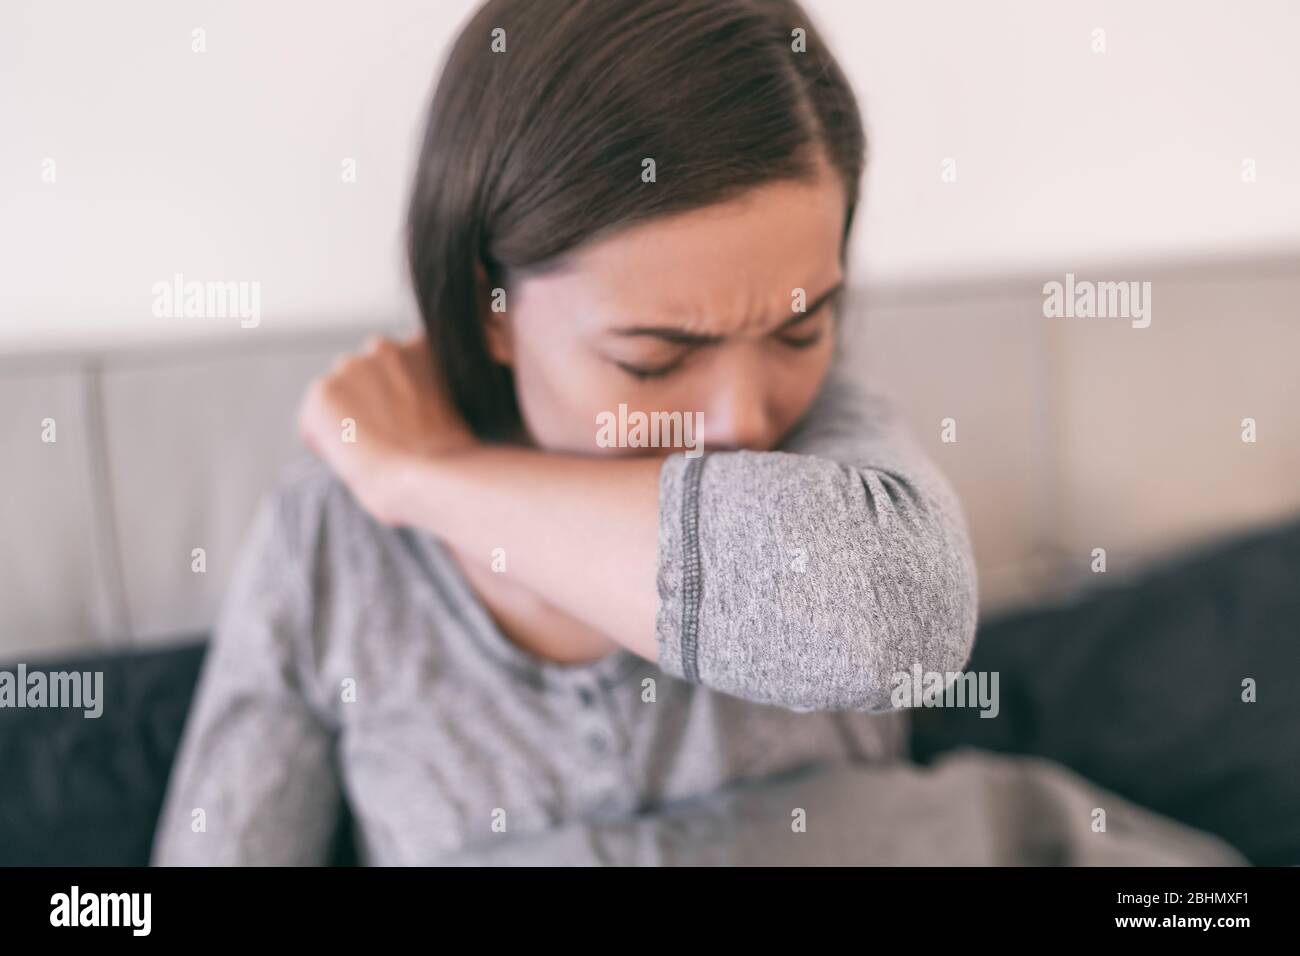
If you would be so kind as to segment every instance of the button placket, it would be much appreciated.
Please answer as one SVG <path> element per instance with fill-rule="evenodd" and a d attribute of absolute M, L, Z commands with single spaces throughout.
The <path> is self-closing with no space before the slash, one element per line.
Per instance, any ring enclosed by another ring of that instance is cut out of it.
<path fill-rule="evenodd" d="M 581 761 L 585 768 L 581 789 L 585 796 L 585 801 L 594 813 L 620 810 L 626 787 L 617 726 L 609 709 L 609 701 L 595 684 L 582 683 L 573 689 L 578 704 L 576 734 Z"/>
<path fill-rule="evenodd" d="M 575 689 L 579 704 L 579 727 L 582 743 L 588 756 L 599 759 L 612 755 L 613 748 L 612 723 L 600 699 L 598 691 L 594 685 L 582 684 Z"/>
<path fill-rule="evenodd" d="M 627 767 L 627 752 L 630 742 L 622 709 L 617 706 L 620 678 L 627 675 L 632 661 L 624 656 L 602 670 L 596 669 L 585 672 L 548 669 L 544 676 L 547 690 L 557 705 L 568 717 L 570 746 L 576 774 L 572 787 L 573 800 L 585 814 L 622 816 L 635 803 Z"/>

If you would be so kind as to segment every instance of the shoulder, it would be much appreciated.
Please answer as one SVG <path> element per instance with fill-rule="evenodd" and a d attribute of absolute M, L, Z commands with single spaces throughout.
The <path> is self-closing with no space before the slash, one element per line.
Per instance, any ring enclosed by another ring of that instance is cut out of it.
<path fill-rule="evenodd" d="M 315 626 L 327 622 L 332 629 L 344 622 L 385 627 L 410 612 L 429 610 L 439 613 L 446 610 L 447 589 L 439 582 L 447 572 L 435 556 L 438 552 L 433 536 L 417 528 L 393 527 L 374 518 L 326 463 L 313 457 L 305 457 L 284 468 L 265 500 L 266 523 L 278 540 L 276 549 L 286 563 L 292 566 Z"/>
<path fill-rule="evenodd" d="M 375 521 L 326 463 L 305 457 L 284 468 L 262 502 L 260 527 L 275 540 L 260 550 L 264 561 L 277 562 L 265 570 L 264 579 L 275 581 L 279 600 L 293 602 L 292 626 L 286 628 L 305 691 L 317 694 L 319 709 L 339 719 L 336 690 L 345 678 L 365 685 L 365 699 L 378 700 L 396 691 L 383 685 L 389 668 L 376 665 L 396 661 L 419 662 L 393 673 L 420 673 L 422 680 L 442 673 L 445 653 L 440 624 L 445 618 L 443 590 L 431 576 L 436 572 L 424 559 L 417 536 Z"/>
<path fill-rule="evenodd" d="M 232 583 L 241 596 L 234 601 L 240 605 L 258 605 L 252 597 L 260 594 L 289 611 L 296 630 L 311 632 L 317 642 L 330 643 L 341 637 L 335 633 L 341 621 L 355 619 L 361 610 L 375 611 L 363 598 L 377 598 L 386 605 L 400 600 L 403 582 L 411 576 L 411 564 L 401 553 L 404 547 L 398 530 L 381 524 L 368 514 L 348 488 L 323 461 L 305 455 L 283 467 L 260 499 Z"/>
<path fill-rule="evenodd" d="M 327 464 L 313 456 L 304 455 L 283 468 L 262 501 L 262 520 L 273 529 L 286 556 L 309 564 L 329 551 L 332 539 L 350 540 L 355 545 L 374 545 L 394 533 L 371 517 Z"/>

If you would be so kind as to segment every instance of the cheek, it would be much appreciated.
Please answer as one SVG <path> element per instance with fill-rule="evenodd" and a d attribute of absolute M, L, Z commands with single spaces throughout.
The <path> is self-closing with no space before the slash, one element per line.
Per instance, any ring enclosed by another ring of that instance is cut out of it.
<path fill-rule="evenodd" d="M 620 397 L 611 377 L 596 359 L 578 344 L 565 342 L 553 336 L 539 342 L 522 339 L 517 350 L 514 371 L 516 392 L 521 412 L 530 434 L 540 448 L 586 454 L 607 451 L 596 446 L 597 414 L 606 409 L 616 410 L 619 401 L 627 401 L 627 396 Z"/>
<path fill-rule="evenodd" d="M 834 346 L 829 337 L 826 342 L 804 353 L 798 361 L 786 363 L 781 371 L 773 376 L 781 381 L 781 387 L 773 400 L 775 415 L 783 432 L 798 422 L 813 404 L 827 376 L 833 356 Z"/>

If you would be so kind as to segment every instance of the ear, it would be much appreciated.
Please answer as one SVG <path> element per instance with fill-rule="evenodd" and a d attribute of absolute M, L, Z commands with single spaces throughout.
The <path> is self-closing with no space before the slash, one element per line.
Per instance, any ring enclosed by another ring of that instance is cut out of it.
<path fill-rule="evenodd" d="M 494 298 L 493 290 L 481 260 L 475 262 L 475 279 L 479 312 L 483 319 L 489 354 L 494 361 L 505 366 L 513 366 L 513 339 L 508 313 L 493 311 L 492 306 Z"/>

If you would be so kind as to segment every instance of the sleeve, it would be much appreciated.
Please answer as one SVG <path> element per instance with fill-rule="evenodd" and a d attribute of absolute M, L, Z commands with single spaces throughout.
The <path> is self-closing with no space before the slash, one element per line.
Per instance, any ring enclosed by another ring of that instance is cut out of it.
<path fill-rule="evenodd" d="M 974 640 L 978 607 L 976 572 L 964 514 L 949 483 L 913 440 L 892 401 L 860 385 L 836 365 L 807 414 L 776 451 L 726 450 L 689 458 L 680 452 L 666 458 L 661 468 L 656 584 L 659 598 L 655 629 L 661 670 L 733 696 L 802 712 L 818 710 L 884 711 L 892 708 L 891 693 L 903 674 L 958 671 L 968 660 Z"/>
<path fill-rule="evenodd" d="M 333 761 L 333 734 L 307 703 L 304 658 L 294 650 L 306 646 L 310 593 L 303 564 L 294 553 L 290 505 L 279 491 L 263 501 L 241 551 L 215 627 L 173 768 L 152 848 L 151 865 L 322 865 L 327 863 L 341 807 L 341 790 Z"/>

